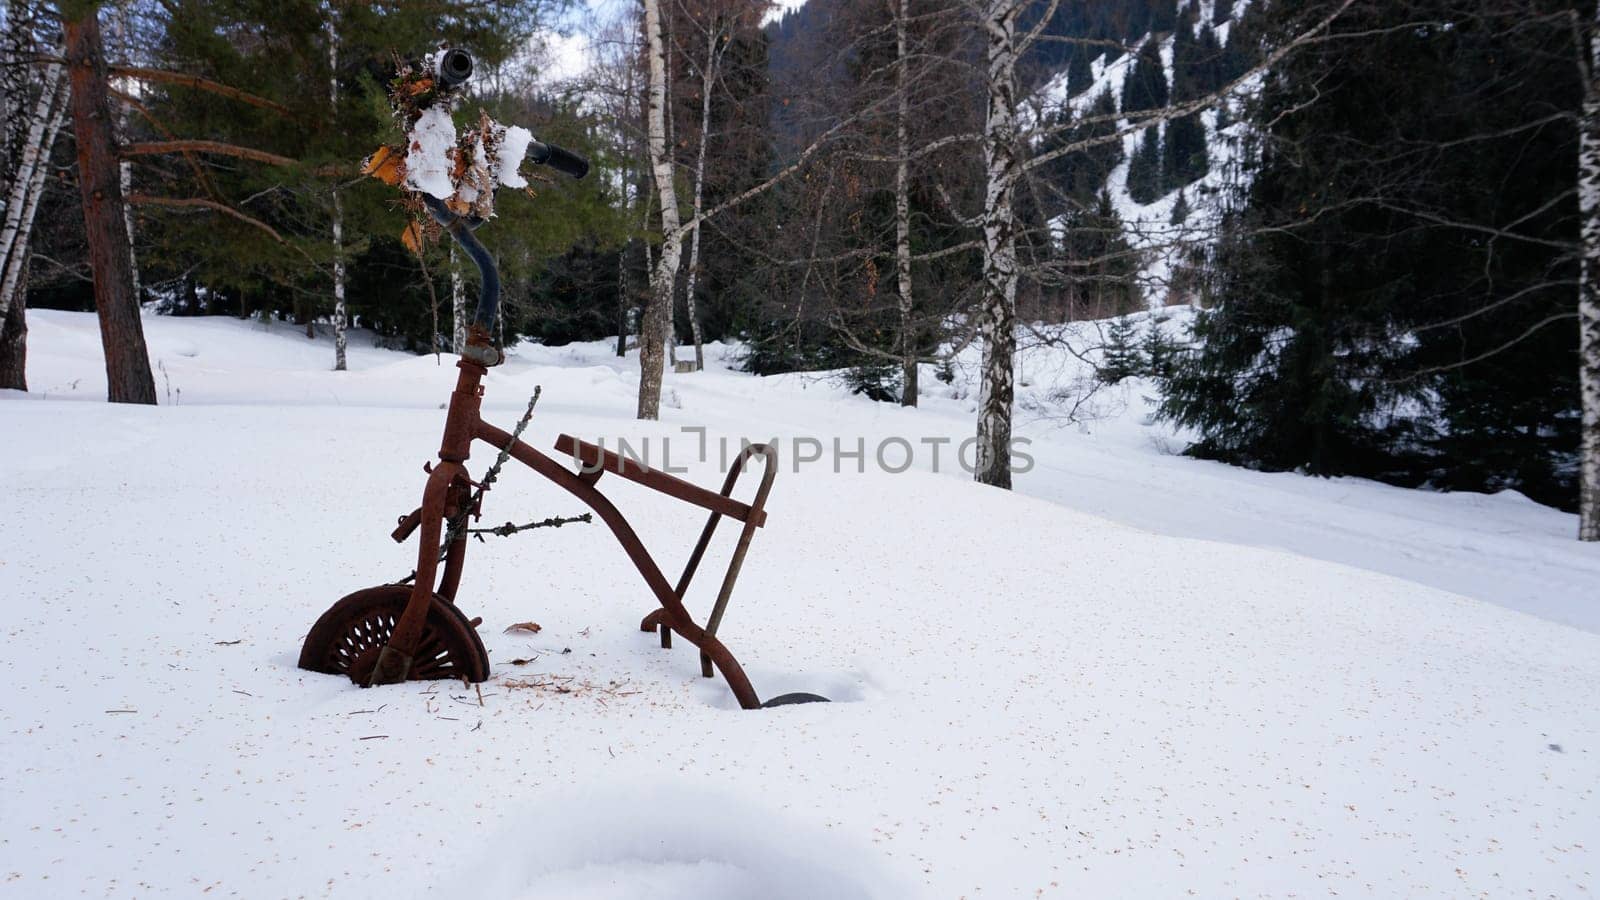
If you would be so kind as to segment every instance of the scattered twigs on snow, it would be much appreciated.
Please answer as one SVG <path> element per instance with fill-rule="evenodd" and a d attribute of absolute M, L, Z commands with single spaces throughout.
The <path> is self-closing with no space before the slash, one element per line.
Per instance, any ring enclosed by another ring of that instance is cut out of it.
<path fill-rule="evenodd" d="M 574 676 L 537 674 L 524 677 L 500 679 L 499 683 L 508 690 L 532 690 L 542 694 L 592 696 L 599 702 L 604 703 L 606 697 L 618 698 L 635 695 L 641 692 L 627 689 L 627 682 L 611 681 L 604 685 L 579 680 Z"/>

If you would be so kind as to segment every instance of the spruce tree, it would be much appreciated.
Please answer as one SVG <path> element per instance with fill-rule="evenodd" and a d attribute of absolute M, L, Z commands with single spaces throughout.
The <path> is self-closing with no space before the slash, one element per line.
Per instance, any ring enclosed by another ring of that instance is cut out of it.
<path fill-rule="evenodd" d="M 1364 475 L 1403 484 L 1479 490 L 1518 489 L 1539 500 L 1570 506 L 1575 496 L 1571 464 L 1577 447 L 1575 325 L 1559 315 L 1571 308 L 1574 264 L 1559 245 L 1578 240 L 1576 209 L 1560 199 L 1570 191 L 1576 134 L 1571 122 L 1526 128 L 1542 109 L 1576 109 L 1581 95 L 1576 70 L 1541 50 L 1561 42 L 1554 20 L 1531 22 L 1508 11 L 1475 6 L 1467 16 L 1455 0 L 1418 0 L 1407 5 L 1359 5 L 1336 29 L 1364 37 L 1312 49 L 1286 59 L 1247 114 L 1267 139 L 1240 207 L 1226 217 L 1205 293 L 1217 302 L 1196 320 L 1197 350 L 1183 354 L 1166 389 L 1161 416 L 1198 431 L 1195 454 L 1266 469 Z M 1268 35 L 1294 28 L 1307 5 L 1284 0 L 1261 20 Z M 1419 18 L 1461 22 L 1451 29 L 1400 27 Z M 1483 240 L 1483 232 L 1509 232 L 1535 239 Z M 1483 184 L 1516 184 L 1515 191 L 1485 191 Z"/>
<path fill-rule="evenodd" d="M 1152 0 L 1149 27 L 1152 34 L 1160 34 L 1171 33 L 1177 29 L 1179 20 L 1178 5 L 1178 0 Z"/>
<path fill-rule="evenodd" d="M 1184 191 L 1180 190 L 1172 210 L 1169 221 L 1171 225 L 1177 226 L 1185 224 L 1191 212 L 1190 205 Z"/>
<path fill-rule="evenodd" d="M 1067 81 L 1068 97 L 1074 97 L 1079 96 L 1091 87 L 1094 80 L 1089 49 L 1084 46 L 1078 46 L 1073 48 L 1067 71 Z"/>
<path fill-rule="evenodd" d="M 1169 86 L 1161 55 L 1158 41 L 1151 39 L 1144 42 L 1124 81 L 1122 100 L 1122 111 L 1124 115 L 1160 108 L 1167 105 L 1170 99 Z"/>
<path fill-rule="evenodd" d="M 1138 147 L 1130 160 L 1127 177 L 1127 188 L 1130 196 L 1136 203 L 1147 204 L 1159 198 L 1162 192 L 1162 151 L 1159 125 L 1153 124 L 1144 130 Z"/>
<path fill-rule="evenodd" d="M 1135 335 L 1135 327 L 1130 318 L 1123 316 L 1114 320 L 1107 329 L 1106 343 L 1102 349 L 1101 358 L 1095 370 L 1096 377 L 1105 384 L 1114 385 L 1128 378 L 1142 374 L 1146 368 Z"/>
<path fill-rule="evenodd" d="M 1073 200 L 1080 204 L 1091 204 L 1104 187 L 1108 175 L 1123 160 L 1123 149 L 1120 141 L 1104 141 L 1057 158 L 1041 168 L 1038 175 L 1050 185 L 1054 197 Z M 1045 153 L 1059 146 L 1113 134 L 1117 131 L 1115 99 L 1108 88 L 1094 99 L 1084 117 L 1095 120 L 1069 128 L 1062 127 L 1071 122 L 1070 110 L 1065 109 L 1046 119 L 1046 124 L 1056 130 L 1041 142 L 1036 152 Z M 1054 216 L 1063 210 L 1047 200 L 1047 213 Z"/>
<path fill-rule="evenodd" d="M 1185 186 L 1205 176 L 1209 169 L 1209 159 L 1205 130 L 1198 112 L 1168 121 L 1162 160 L 1162 192 L 1166 193 Z"/>
<path fill-rule="evenodd" d="M 1109 191 L 1101 190 L 1090 204 L 1076 208 L 1062 217 L 1063 240 L 1061 252 L 1074 275 L 1067 291 L 1070 318 L 1102 318 L 1134 312 L 1143 307 L 1142 296 L 1137 283 L 1140 261 L 1127 240 Z"/>

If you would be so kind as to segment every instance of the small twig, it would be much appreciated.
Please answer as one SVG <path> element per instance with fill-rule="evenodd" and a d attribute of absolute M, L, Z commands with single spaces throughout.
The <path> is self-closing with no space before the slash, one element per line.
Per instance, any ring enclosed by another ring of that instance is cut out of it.
<path fill-rule="evenodd" d="M 254 695 L 242 690 L 236 689 L 232 689 L 234 693 L 246 696 L 254 696 Z"/>
<path fill-rule="evenodd" d="M 383 734 L 381 735 L 377 735 L 365 736 L 358 739 L 362 741 L 377 739 L 386 739 L 389 735 Z"/>
<path fill-rule="evenodd" d="M 108 714 L 129 713 L 137 713 L 137 709 L 109 709 L 104 712 Z"/>
<path fill-rule="evenodd" d="M 242 643 L 242 638 L 237 640 L 225 641 L 217 641 L 213 643 L 218 646 L 230 646 Z"/>

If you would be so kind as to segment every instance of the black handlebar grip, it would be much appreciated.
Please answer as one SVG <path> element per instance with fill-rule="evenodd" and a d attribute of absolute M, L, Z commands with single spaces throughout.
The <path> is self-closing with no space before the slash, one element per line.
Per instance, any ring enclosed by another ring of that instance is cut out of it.
<path fill-rule="evenodd" d="M 442 51 L 436 63 L 439 80 L 444 88 L 453 88 L 468 81 L 473 73 L 474 66 L 472 58 L 467 52 L 457 48 Z"/>
<path fill-rule="evenodd" d="M 586 176 L 590 168 L 589 162 L 581 156 L 558 146 L 535 141 L 529 152 L 535 163 L 549 166 L 576 179 L 580 179 Z"/>

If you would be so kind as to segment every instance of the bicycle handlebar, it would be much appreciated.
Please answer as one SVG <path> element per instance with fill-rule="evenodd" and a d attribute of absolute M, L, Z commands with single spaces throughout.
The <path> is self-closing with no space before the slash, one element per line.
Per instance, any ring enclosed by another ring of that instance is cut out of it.
<path fill-rule="evenodd" d="M 481 280 L 480 295 L 473 319 L 468 329 L 468 343 L 463 353 L 464 357 L 485 365 L 495 365 L 499 360 L 499 352 L 492 347 L 489 336 L 498 310 L 500 281 L 494 258 L 472 232 L 485 222 L 477 216 L 463 216 L 450 211 L 445 201 L 424 192 L 419 195 L 431 216 L 447 230 L 478 267 Z M 536 164 L 544 165 L 577 179 L 585 178 L 590 168 L 589 162 L 577 153 L 534 139 L 527 146 L 527 158 Z M 445 89 L 456 88 L 471 77 L 474 61 L 469 54 L 459 49 L 441 50 L 434 64 L 436 76 Z"/>
<path fill-rule="evenodd" d="M 583 179 L 591 169 L 588 161 L 581 156 L 558 146 L 535 140 L 529 146 L 528 155 L 537 164 L 546 165 L 576 179 Z"/>

